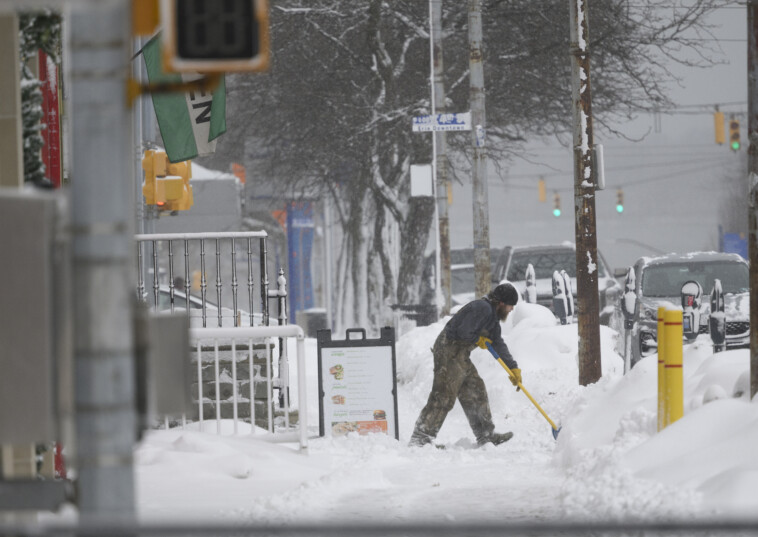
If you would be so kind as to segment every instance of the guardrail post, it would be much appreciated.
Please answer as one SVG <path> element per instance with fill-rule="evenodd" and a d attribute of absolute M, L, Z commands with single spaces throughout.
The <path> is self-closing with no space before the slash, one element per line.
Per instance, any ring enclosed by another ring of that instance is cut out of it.
<path fill-rule="evenodd" d="M 665 381 L 666 385 L 665 426 L 672 424 L 683 416 L 683 343 L 682 310 L 667 310 L 664 315 L 665 331 L 665 345 L 666 349 L 665 360 Z"/>
<path fill-rule="evenodd" d="M 657 324 L 658 376 L 658 411 L 657 430 L 660 431 L 664 429 L 666 425 L 665 414 L 666 411 L 665 406 L 666 391 L 665 360 L 665 321 L 664 317 L 665 313 L 665 307 L 659 307 L 657 311 Z"/>

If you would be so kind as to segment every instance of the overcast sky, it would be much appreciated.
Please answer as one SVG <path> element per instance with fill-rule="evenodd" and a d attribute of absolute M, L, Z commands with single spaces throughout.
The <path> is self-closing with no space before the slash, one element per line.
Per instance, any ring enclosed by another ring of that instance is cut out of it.
<path fill-rule="evenodd" d="M 712 114 L 702 109 L 700 114 L 661 115 L 658 120 L 651 114 L 643 115 L 633 122 L 616 126 L 629 137 L 645 139 L 635 142 L 611 136 L 595 127 L 595 142 L 604 144 L 607 189 L 598 193 L 596 203 L 598 247 L 612 267 L 629 266 L 641 255 L 653 255 L 658 252 L 718 249 L 719 194 L 728 173 L 737 174 L 745 156 L 747 98 L 746 7 L 734 5 L 714 13 L 709 20 L 718 26 L 713 32 L 723 53 L 716 58 L 723 63 L 707 69 L 685 68 L 673 64 L 672 69 L 682 78 L 680 86 L 670 85 L 670 94 L 675 102 L 690 112 L 695 110 L 691 105 L 721 103 L 726 116 L 731 112 L 743 114 L 742 127 L 743 150 L 738 154 L 715 144 Z M 506 183 L 494 176 L 489 186 L 490 242 L 492 247 L 575 240 L 572 212 L 573 198 L 573 165 L 570 150 L 549 139 L 529 143 L 530 159 L 534 164 L 518 160 L 511 163 Z M 470 184 L 455 185 L 451 212 L 452 248 L 472 246 L 472 209 Z M 537 201 L 537 181 L 541 174 L 546 180 L 548 195 L 546 204 Z M 615 212 L 616 194 L 618 187 L 624 188 L 625 210 L 621 216 Z M 559 219 L 552 216 L 553 194 L 556 189 L 560 195 L 563 214 Z"/>

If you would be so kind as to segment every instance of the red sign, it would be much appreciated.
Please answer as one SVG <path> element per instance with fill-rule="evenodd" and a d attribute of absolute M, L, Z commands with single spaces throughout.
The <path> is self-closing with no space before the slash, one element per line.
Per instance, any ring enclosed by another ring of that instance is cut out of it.
<path fill-rule="evenodd" d="M 42 159 L 46 169 L 45 174 L 57 189 L 61 185 L 60 130 L 58 87 L 58 65 L 40 49 L 39 54 L 39 78 L 42 83 L 41 90 L 43 97 L 42 105 L 43 115 L 42 121 L 48 126 L 41 131 L 44 142 L 42 150 Z"/>

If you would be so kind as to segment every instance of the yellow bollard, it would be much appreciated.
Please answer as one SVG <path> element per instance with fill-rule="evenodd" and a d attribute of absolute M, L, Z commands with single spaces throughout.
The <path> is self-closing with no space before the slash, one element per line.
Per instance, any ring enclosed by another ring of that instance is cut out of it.
<path fill-rule="evenodd" d="M 665 338 L 664 321 L 665 307 L 660 306 L 657 311 L 657 339 L 658 361 L 658 411 L 657 430 L 660 431 L 665 427 L 665 370 L 664 366 L 665 348 L 664 342 Z"/>
<path fill-rule="evenodd" d="M 665 351 L 665 419 L 664 426 L 670 425 L 683 416 L 683 341 L 682 310 L 667 310 L 664 315 L 665 331 L 664 339 Z"/>

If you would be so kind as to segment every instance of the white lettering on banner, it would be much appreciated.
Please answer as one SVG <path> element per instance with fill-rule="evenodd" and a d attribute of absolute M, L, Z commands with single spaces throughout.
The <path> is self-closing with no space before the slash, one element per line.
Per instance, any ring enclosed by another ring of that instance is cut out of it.
<path fill-rule="evenodd" d="M 185 93 L 185 97 L 198 152 L 198 156 L 203 156 L 213 154 L 216 146 L 216 140 L 208 141 L 210 133 L 210 114 L 213 97 L 212 93 L 208 93 L 197 91 L 190 91 Z M 185 74 L 181 76 L 185 82 L 199 79 L 202 76 L 193 74 Z"/>

